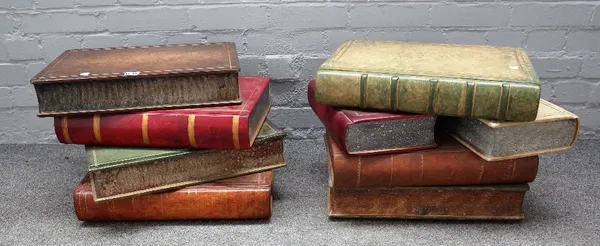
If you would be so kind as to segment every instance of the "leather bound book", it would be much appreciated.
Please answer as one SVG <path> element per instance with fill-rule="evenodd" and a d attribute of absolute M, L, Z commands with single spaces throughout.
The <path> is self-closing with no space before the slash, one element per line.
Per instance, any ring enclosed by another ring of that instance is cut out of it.
<path fill-rule="evenodd" d="M 415 186 L 477 185 L 523 183 L 533 182 L 537 175 L 539 160 L 537 156 L 493 162 L 485 161 L 449 136 L 441 134 L 437 136 L 439 147 L 435 149 L 418 151 L 408 153 L 367 156 L 357 156 L 349 155 L 340 149 L 330 136 L 325 133 L 325 142 L 329 159 L 330 185 L 337 188 L 382 187 Z"/>
<path fill-rule="evenodd" d="M 162 110 L 119 114 L 97 114 L 86 116 L 71 116 L 55 117 L 54 122 L 55 132 L 59 141 L 68 144 L 108 145 L 119 146 L 187 148 L 234 149 L 247 149 L 251 147 L 271 107 L 269 96 L 269 77 L 249 76 L 240 76 L 239 82 L 242 99 L 241 105 Z"/>
<path fill-rule="evenodd" d="M 531 156 L 567 150 L 575 144 L 579 128 L 579 120 L 578 116 L 542 99 L 540 103 L 537 117 L 535 121 L 527 122 L 502 122 L 479 119 L 475 119 L 448 117 L 443 117 L 438 125 L 449 132 L 458 140 L 482 158 L 489 161 L 494 161 Z"/>
<path fill-rule="evenodd" d="M 371 155 L 389 153 L 398 153 L 433 148 L 437 147 L 434 137 L 434 129 L 437 116 L 402 113 L 393 114 L 391 113 L 371 112 L 339 109 L 316 102 L 314 95 L 314 80 L 308 84 L 308 100 L 312 108 L 338 146 L 346 152 L 352 155 Z"/>
<path fill-rule="evenodd" d="M 246 150 L 176 149 L 143 148 L 104 146 L 86 146 L 88 157 L 90 178 L 93 192 L 94 201 L 98 202 L 169 190 L 182 187 L 224 179 L 265 171 L 285 166 L 286 164 L 283 157 L 283 139 L 285 134 L 267 122 L 263 126 L 254 146 Z"/>
<path fill-rule="evenodd" d="M 113 221 L 136 220 L 191 220 L 214 219 L 252 219 L 267 218 L 271 217 L 272 201 L 272 190 L 273 170 L 260 173 L 253 174 L 191 186 L 169 192 L 158 193 L 99 203 L 94 202 L 91 185 L 88 176 L 77 186 L 73 194 L 74 208 L 77 218 L 83 221 Z"/>
<path fill-rule="evenodd" d="M 155 109 L 195 107 L 209 105 L 239 104 L 238 73 L 240 69 L 235 43 L 209 43 L 201 44 L 127 47 L 119 48 L 82 49 L 67 50 L 31 79 L 38 97 L 39 117 L 78 114 L 105 113 L 150 110 Z"/>
<path fill-rule="evenodd" d="M 472 186 L 446 186 L 412 187 L 374 188 L 345 188 L 329 187 L 329 195 L 328 204 L 330 217 L 355 218 L 387 218 L 410 219 L 435 219 L 458 220 L 520 220 L 524 219 L 523 203 L 525 194 L 529 188 L 527 184 L 517 185 L 494 185 Z"/>
<path fill-rule="evenodd" d="M 397 112 L 402 111 L 416 113 L 513 121 L 531 121 L 535 119 L 540 97 L 540 85 L 539 80 L 525 51 L 521 48 L 489 46 L 362 40 L 347 40 L 317 70 L 315 90 L 316 101 L 325 105 Z"/>

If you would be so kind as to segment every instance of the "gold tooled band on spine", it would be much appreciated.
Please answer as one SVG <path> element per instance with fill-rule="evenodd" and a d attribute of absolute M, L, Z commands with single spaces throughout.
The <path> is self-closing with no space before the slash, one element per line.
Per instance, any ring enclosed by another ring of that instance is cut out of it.
<path fill-rule="evenodd" d="M 95 138 L 98 143 L 102 143 L 100 127 L 100 115 L 98 114 L 94 114 L 93 119 L 93 130 Z"/>
<path fill-rule="evenodd" d="M 239 138 L 239 116 L 237 115 L 235 116 L 233 116 L 232 123 L 232 137 L 235 150 L 236 149 L 240 149 Z"/>
<path fill-rule="evenodd" d="M 148 131 L 148 114 L 146 113 L 145 112 L 142 116 L 142 129 L 143 143 L 145 144 L 149 144 Z"/>
<path fill-rule="evenodd" d="M 190 115 L 188 118 L 188 126 L 187 124 L 188 136 L 189 142 L 191 146 L 196 148 L 197 146 L 195 138 L 195 115 Z"/>
<path fill-rule="evenodd" d="M 467 82 L 466 84 L 467 88 L 465 104 L 465 111 L 464 115 L 468 117 L 472 116 L 472 110 L 474 97 L 474 93 L 475 83 L 473 82 Z"/>
<path fill-rule="evenodd" d="M 437 95 L 437 90 L 439 82 L 437 79 L 430 79 L 429 81 L 429 85 L 430 91 L 429 100 L 427 109 L 427 113 L 429 114 L 433 114 L 435 110 L 436 97 Z"/>
<path fill-rule="evenodd" d="M 62 132 L 64 140 L 67 144 L 72 144 L 72 143 L 68 130 L 68 118 L 69 117 L 66 116 L 62 117 Z"/>
<path fill-rule="evenodd" d="M 400 77 L 394 76 L 392 77 L 391 78 L 391 82 L 390 86 L 391 91 L 390 102 L 390 109 L 393 113 L 394 112 L 397 110 L 397 96 L 398 98 L 397 91 L 397 86 L 399 78 Z"/>
<path fill-rule="evenodd" d="M 362 74 L 360 80 L 360 99 L 359 106 L 360 108 L 364 108 L 366 104 L 367 99 L 366 90 L 368 75 L 366 74 Z"/>

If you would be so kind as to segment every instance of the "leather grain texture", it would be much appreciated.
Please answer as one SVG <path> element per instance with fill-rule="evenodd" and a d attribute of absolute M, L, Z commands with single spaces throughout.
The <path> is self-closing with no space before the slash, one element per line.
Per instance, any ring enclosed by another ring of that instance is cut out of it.
<path fill-rule="evenodd" d="M 271 107 L 269 96 L 269 77 L 253 76 L 240 76 L 239 81 L 242 104 L 238 105 L 150 111 L 119 114 L 98 114 L 83 116 L 66 116 L 54 118 L 54 127 L 57 138 L 61 143 L 72 144 L 148 147 L 191 148 L 226 149 L 247 149 L 251 147 Z"/>
<path fill-rule="evenodd" d="M 266 121 L 254 146 L 246 150 L 209 150 L 175 149 L 143 148 L 104 146 L 85 146 L 88 153 L 89 170 L 94 197 L 96 202 L 123 198 L 162 191 L 203 183 L 260 172 L 282 167 L 286 165 L 283 155 L 283 139 L 286 135 Z"/>
<path fill-rule="evenodd" d="M 427 115 L 403 113 L 392 113 L 374 112 L 340 109 L 318 103 L 315 99 L 315 80 L 309 82 L 307 95 L 310 106 L 336 142 L 346 152 L 353 155 L 371 155 L 389 153 L 399 153 L 432 148 L 437 147 L 434 138 L 434 126 L 436 117 L 432 115 Z"/>
<path fill-rule="evenodd" d="M 440 115 L 516 121 L 531 121 L 535 119 L 540 96 L 540 82 L 524 49 L 508 47 L 382 41 L 362 40 L 348 40 L 343 44 L 319 67 L 316 77 L 316 101 L 325 105 L 387 111 L 400 111 Z"/>
<path fill-rule="evenodd" d="M 339 148 L 329 135 L 325 134 L 325 142 L 329 160 L 330 186 L 337 188 L 393 187 L 404 186 L 432 186 L 465 185 L 512 184 L 533 182 L 537 174 L 539 162 L 538 156 L 492 162 L 485 161 L 449 136 L 441 134 L 435 137 L 439 145 L 436 149 L 417 151 L 408 153 L 365 156 L 357 156 L 349 155 Z"/>
<path fill-rule="evenodd" d="M 240 104 L 238 81 L 239 66 L 234 43 L 212 43 L 210 44 L 200 44 L 130 47 L 124 48 L 84 49 L 67 50 L 33 78 L 31 82 L 34 86 L 38 100 L 40 117 L 115 112 L 128 112 L 157 109 L 184 108 L 213 105 Z"/>
<path fill-rule="evenodd" d="M 138 220 L 197 220 L 220 219 L 250 219 L 267 218 L 271 217 L 273 170 L 260 173 L 252 174 L 198 185 L 194 185 L 168 192 L 152 194 L 100 203 L 94 203 L 91 184 L 87 175 L 76 188 L 73 194 L 73 200 L 75 213 L 78 219 L 84 221 L 115 221 Z"/>
<path fill-rule="evenodd" d="M 442 117 L 437 126 L 445 129 L 454 137 L 482 158 L 489 161 L 497 161 L 557 152 L 572 148 L 576 141 L 579 128 L 579 117 L 556 105 L 542 99 L 539 108 L 536 120 L 529 122 L 502 122 L 479 119 L 448 117 Z"/>
<path fill-rule="evenodd" d="M 330 217 L 355 218 L 388 218 L 411 219 L 435 219 L 458 220 L 520 220 L 524 219 L 523 203 L 525 194 L 530 187 L 526 184 L 507 186 L 453 186 L 421 187 L 367 188 L 341 188 L 329 187 L 329 193 L 328 204 Z"/>

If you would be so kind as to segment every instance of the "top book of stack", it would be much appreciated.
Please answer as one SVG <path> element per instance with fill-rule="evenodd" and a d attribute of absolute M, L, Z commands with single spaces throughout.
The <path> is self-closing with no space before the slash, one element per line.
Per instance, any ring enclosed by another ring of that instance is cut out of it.
<path fill-rule="evenodd" d="M 181 108 L 214 105 L 239 104 L 241 100 L 238 84 L 239 63 L 234 42 L 198 44 L 112 48 L 67 50 L 34 77 L 31 81 L 36 91 L 39 104 L 39 117 L 80 114 L 124 112 L 173 108 Z"/>
<path fill-rule="evenodd" d="M 528 57 L 522 48 L 467 45 L 422 43 L 387 41 L 349 40 L 343 44 L 319 67 L 316 77 L 315 96 L 318 103 L 338 107 L 355 108 L 395 112 L 399 111 L 439 115 L 513 121 L 532 121 L 536 118 L 540 97 L 540 83 Z"/>

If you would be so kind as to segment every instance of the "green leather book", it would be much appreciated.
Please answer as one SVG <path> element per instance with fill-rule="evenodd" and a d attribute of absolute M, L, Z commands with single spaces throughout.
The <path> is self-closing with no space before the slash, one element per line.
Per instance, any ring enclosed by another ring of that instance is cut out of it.
<path fill-rule="evenodd" d="M 170 190 L 191 185 L 266 171 L 287 165 L 283 157 L 283 140 L 285 133 L 278 129 L 271 122 L 265 122 L 254 145 L 248 150 L 168 149 L 106 146 L 86 146 L 89 165 L 88 169 L 90 176 L 94 201 L 98 202 L 162 191 Z"/>
<path fill-rule="evenodd" d="M 319 67 L 316 77 L 315 95 L 318 103 L 332 106 L 396 112 L 400 111 L 450 116 L 513 121 L 532 121 L 536 119 L 540 96 L 540 85 L 539 80 L 525 51 L 521 48 L 488 46 L 361 40 L 349 40 L 344 43 Z"/>

